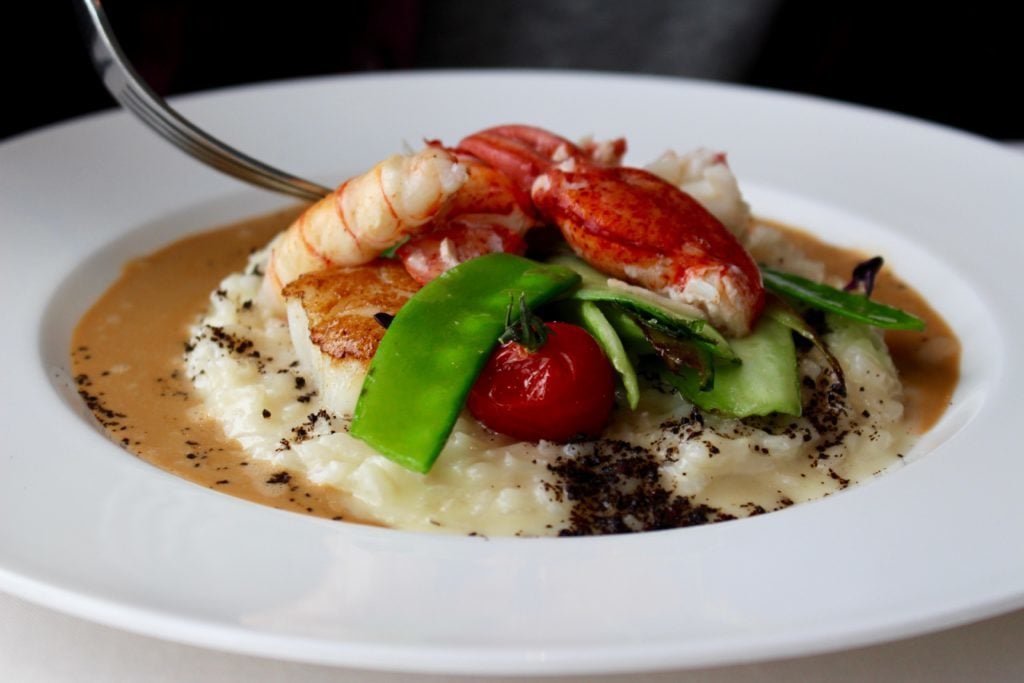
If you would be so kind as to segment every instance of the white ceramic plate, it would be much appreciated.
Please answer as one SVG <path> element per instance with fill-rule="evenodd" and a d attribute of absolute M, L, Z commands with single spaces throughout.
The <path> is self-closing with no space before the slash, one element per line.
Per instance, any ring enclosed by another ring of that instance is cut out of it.
<path fill-rule="evenodd" d="M 289 203 L 217 175 L 176 151 L 123 114 L 107 114 L 16 139 L 0 148 L 0 188 L 4 241 L 0 256 L 4 328 L 0 345 L 5 362 L 0 455 L 0 588 L 79 616 L 158 637 L 239 652 L 313 662 L 401 670 L 489 673 L 608 672 L 694 666 L 821 652 L 937 629 L 1024 605 L 1024 518 L 1018 505 L 1024 468 L 1018 425 L 1024 374 L 1014 339 L 1024 335 L 1017 277 L 1024 248 L 1024 160 L 978 138 L 881 113 L 805 98 L 686 81 L 606 76 L 503 72 L 332 79 L 247 88 L 179 100 L 180 110 L 226 141 L 274 164 L 331 184 L 426 136 L 453 142 L 470 131 L 503 122 L 530 122 L 568 135 L 629 136 L 631 161 L 644 164 L 665 149 L 704 145 L 725 149 L 757 213 L 811 228 L 834 241 L 884 253 L 894 268 L 929 296 L 959 332 L 964 343 L 963 378 L 949 412 L 899 470 L 829 499 L 738 522 L 636 536 L 570 539 L 485 539 L 411 534 L 323 521 L 261 507 L 189 484 L 128 456 L 92 428 L 68 381 L 68 346 L 73 324 L 128 259 L 192 231 Z"/>

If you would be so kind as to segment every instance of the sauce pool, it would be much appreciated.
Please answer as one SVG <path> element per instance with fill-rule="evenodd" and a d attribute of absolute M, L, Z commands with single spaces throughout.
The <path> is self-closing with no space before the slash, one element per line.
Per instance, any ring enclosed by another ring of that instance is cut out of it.
<path fill-rule="evenodd" d="M 72 364 L 79 390 L 112 439 L 147 462 L 202 486 L 278 508 L 337 519 L 345 516 L 336 491 L 312 484 L 302 475 L 273 468 L 269 463 L 250 459 L 235 440 L 226 438 L 219 424 L 203 415 L 203 407 L 184 372 L 183 355 L 191 327 L 208 306 L 210 294 L 227 274 L 243 268 L 249 255 L 287 226 L 301 210 L 299 206 L 182 239 L 154 253 L 128 262 L 120 277 L 79 322 L 72 339 Z"/>

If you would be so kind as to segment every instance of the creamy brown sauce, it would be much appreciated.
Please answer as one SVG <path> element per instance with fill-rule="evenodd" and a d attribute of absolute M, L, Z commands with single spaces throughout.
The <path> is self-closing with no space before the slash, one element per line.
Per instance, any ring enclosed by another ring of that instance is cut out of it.
<path fill-rule="evenodd" d="M 82 318 L 72 339 L 72 365 L 80 389 L 111 437 L 126 449 L 154 465 L 203 486 L 274 507 L 332 518 L 341 518 L 336 491 L 313 485 L 298 473 L 275 470 L 269 464 L 250 459 L 236 442 L 225 437 L 218 423 L 198 417 L 203 409 L 183 371 L 182 353 L 189 336 L 189 328 L 206 309 L 210 294 L 227 274 L 243 268 L 250 253 L 265 244 L 298 214 L 297 207 L 183 239 L 157 252 L 128 263 L 119 279 Z"/>
<path fill-rule="evenodd" d="M 225 437 L 219 424 L 202 416 L 202 407 L 183 371 L 183 349 L 189 337 L 189 328 L 206 309 L 210 294 L 227 274 L 241 270 L 251 252 L 265 244 L 296 217 L 301 206 L 182 239 L 153 254 L 129 262 L 119 279 L 84 316 L 73 334 L 71 360 L 81 395 L 113 440 L 151 464 L 208 488 L 278 508 L 335 519 L 346 518 L 338 491 L 312 484 L 301 474 L 277 470 L 268 464 L 250 459 L 237 443 Z M 917 293 L 883 269 L 874 298 L 916 314 L 927 322 L 926 333 L 888 333 L 886 338 L 904 384 L 908 424 L 921 433 L 937 421 L 949 403 L 958 379 L 960 349 L 953 331 Z M 773 224 L 784 231 L 810 257 L 825 263 L 830 273 L 845 277 L 866 255 L 832 247 L 803 232 Z"/>

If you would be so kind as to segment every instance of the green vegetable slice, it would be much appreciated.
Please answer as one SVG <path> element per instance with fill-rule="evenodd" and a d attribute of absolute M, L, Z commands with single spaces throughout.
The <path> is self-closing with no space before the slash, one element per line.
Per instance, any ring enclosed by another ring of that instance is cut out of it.
<path fill-rule="evenodd" d="M 638 289 L 614 288 L 608 285 L 609 278 L 573 255 L 560 254 L 550 258 L 548 262 L 572 269 L 582 277 L 582 284 L 572 295 L 576 300 L 613 303 L 634 314 L 640 320 L 674 337 L 690 340 L 716 358 L 735 361 L 736 356 L 725 338 L 702 318 L 689 316 L 673 308 L 671 301 L 655 293 Z"/>
<path fill-rule="evenodd" d="M 750 335 L 731 341 L 733 349 L 742 361 L 741 365 L 721 364 L 715 368 L 713 386 L 703 390 L 698 372 L 685 369 L 678 373 L 666 371 L 661 376 L 701 409 L 715 410 L 734 417 L 744 417 L 777 413 L 801 415 L 799 378 L 795 348 L 790 328 L 769 315 L 763 315 Z"/>
<path fill-rule="evenodd" d="M 648 343 L 670 372 L 684 373 L 693 378 L 701 390 L 709 390 L 714 384 L 716 369 L 715 360 L 707 350 L 687 340 L 671 336 L 658 329 L 647 324 L 643 321 L 636 322 L 643 332 Z M 740 362 L 737 357 L 732 360 L 719 362 L 735 364 Z"/>
<path fill-rule="evenodd" d="M 466 261 L 424 286 L 400 309 L 385 334 L 372 361 L 352 418 L 350 433 L 400 465 L 417 472 L 428 472 L 443 448 L 475 380 L 504 329 L 510 294 L 522 293 L 528 306 L 535 307 L 564 293 L 577 285 L 581 277 L 568 268 L 540 263 L 514 255 L 495 253 Z"/>
<path fill-rule="evenodd" d="M 804 304 L 880 328 L 889 329 L 921 331 L 925 329 L 924 321 L 899 309 L 875 302 L 862 295 L 850 293 L 797 276 L 761 266 L 762 277 L 766 288 L 778 294 L 790 297 Z"/>
<path fill-rule="evenodd" d="M 602 348 L 619 377 L 626 394 L 627 403 L 631 410 L 635 410 L 639 402 L 639 387 L 638 378 L 634 367 L 615 328 L 611 324 L 603 311 L 596 303 L 588 301 L 580 301 L 578 305 L 578 321 L 595 339 Z"/>
<path fill-rule="evenodd" d="M 845 393 L 845 374 L 840 363 L 826 343 L 811 326 L 780 298 L 774 297 L 773 301 L 765 308 L 764 315 L 772 317 L 775 321 L 787 327 L 792 331 L 805 339 L 819 349 L 829 365 L 836 384 L 843 387 Z M 843 320 L 845 325 L 855 326 L 866 331 L 870 331 L 867 327 L 853 321 L 826 313 L 827 320 Z"/>
<path fill-rule="evenodd" d="M 647 339 L 643 330 L 630 313 L 611 303 L 599 304 L 606 318 L 615 330 L 624 348 L 635 366 L 640 356 L 654 354 L 655 350 Z"/>

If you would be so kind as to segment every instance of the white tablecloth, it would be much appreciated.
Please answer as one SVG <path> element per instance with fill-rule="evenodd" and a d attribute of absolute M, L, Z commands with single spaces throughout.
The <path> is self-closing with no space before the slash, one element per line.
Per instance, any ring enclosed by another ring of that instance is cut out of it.
<path fill-rule="evenodd" d="M 321 681 L 383 683 L 445 681 L 445 676 L 417 676 L 338 669 L 274 661 L 223 653 L 161 641 L 86 622 L 0 593 L 0 683 L 101 683 L 245 681 L 249 683 L 293 682 L 314 683 Z M 699 670 L 601 678 L 603 682 L 627 681 L 631 683 L 681 681 L 742 683 L 750 680 L 760 683 L 814 681 L 925 681 L 929 683 L 1024 681 L 1024 610 L 970 625 L 893 643 L 830 654 L 773 662 Z M 1011 144 L 1024 153 L 1024 141 Z"/>

